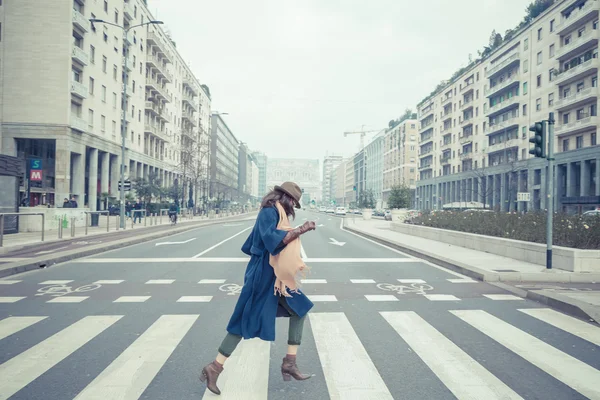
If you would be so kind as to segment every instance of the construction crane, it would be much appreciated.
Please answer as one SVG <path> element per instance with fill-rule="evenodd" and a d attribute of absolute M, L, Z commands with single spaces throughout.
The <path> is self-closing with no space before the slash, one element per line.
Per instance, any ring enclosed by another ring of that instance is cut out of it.
<path fill-rule="evenodd" d="M 360 134 L 360 147 L 359 151 L 363 149 L 364 149 L 364 139 L 367 133 L 380 132 L 384 129 L 374 130 L 370 130 L 366 131 L 362 129 L 364 129 L 364 124 L 361 129 L 361 131 L 354 131 L 344 132 L 344 137 L 346 137 L 349 135 L 356 134 Z"/>

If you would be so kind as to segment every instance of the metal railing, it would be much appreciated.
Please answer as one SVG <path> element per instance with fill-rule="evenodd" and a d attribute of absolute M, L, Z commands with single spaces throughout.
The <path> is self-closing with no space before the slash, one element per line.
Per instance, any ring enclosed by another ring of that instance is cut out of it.
<path fill-rule="evenodd" d="M 45 236 L 45 214 L 43 213 L 4 213 L 0 214 L 0 247 L 3 247 L 4 225 L 4 217 L 7 216 L 33 216 L 38 215 L 42 217 L 42 221 L 41 240 L 43 243 Z"/>
<path fill-rule="evenodd" d="M 90 215 L 95 214 L 101 215 L 106 214 L 107 218 L 107 232 L 109 232 L 110 220 L 110 215 L 109 211 L 85 211 L 86 218 L 85 231 L 85 235 L 88 235 L 88 225 L 89 227 L 91 222 L 90 219 Z"/>

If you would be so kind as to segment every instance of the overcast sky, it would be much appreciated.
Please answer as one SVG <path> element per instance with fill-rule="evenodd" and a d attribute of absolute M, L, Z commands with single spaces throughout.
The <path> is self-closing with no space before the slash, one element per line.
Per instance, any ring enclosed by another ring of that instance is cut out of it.
<path fill-rule="evenodd" d="M 327 153 L 350 156 L 359 149 L 359 135 L 344 138 L 343 131 L 385 128 L 390 120 L 402 115 L 406 108 L 415 109 L 418 102 L 430 93 L 441 80 L 449 78 L 458 68 L 467 64 L 471 53 L 474 59 L 488 41 L 492 28 L 502 33 L 518 24 L 525 14 L 525 9 L 530 0 L 301 0 L 148 0 L 149 7 L 155 17 L 164 21 L 182 55 L 201 82 L 210 86 L 213 111 L 229 112 L 224 118 L 238 139 L 247 142 L 250 148 L 263 151 L 270 157 L 321 158 Z"/>

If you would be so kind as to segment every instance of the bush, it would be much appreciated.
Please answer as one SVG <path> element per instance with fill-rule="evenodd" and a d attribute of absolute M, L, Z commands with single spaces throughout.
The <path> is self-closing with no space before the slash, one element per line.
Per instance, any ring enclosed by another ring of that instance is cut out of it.
<path fill-rule="evenodd" d="M 505 238 L 538 243 L 546 243 L 546 212 L 539 212 L 522 214 L 516 213 L 480 212 L 447 212 L 426 213 L 413 219 L 411 223 L 430 227 Z M 583 217 L 579 215 L 569 215 L 562 213 L 555 213 L 553 223 L 553 245 L 583 249 L 600 249 L 600 217 L 595 216 L 589 217 Z"/>

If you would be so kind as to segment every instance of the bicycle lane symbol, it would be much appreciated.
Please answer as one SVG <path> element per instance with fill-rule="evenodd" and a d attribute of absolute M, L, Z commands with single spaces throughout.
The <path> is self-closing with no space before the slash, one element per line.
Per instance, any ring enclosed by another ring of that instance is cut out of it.
<path fill-rule="evenodd" d="M 242 287 L 241 285 L 235 284 L 224 284 L 219 287 L 219 290 L 225 292 L 229 295 L 235 295 L 241 293 Z"/>
<path fill-rule="evenodd" d="M 386 283 L 380 283 L 375 286 L 380 289 L 386 291 L 391 291 L 401 295 L 410 293 L 414 293 L 420 295 L 426 295 L 425 291 L 430 291 L 434 289 L 431 285 L 419 283 L 412 283 L 408 285 L 397 285 Z"/>
<path fill-rule="evenodd" d="M 41 288 L 37 290 L 36 296 L 42 296 L 46 295 L 54 297 L 59 297 L 64 296 L 68 294 L 75 293 L 79 293 L 92 291 L 100 288 L 103 285 L 93 283 L 93 284 L 84 285 L 76 288 L 72 290 L 72 286 L 68 286 L 64 284 L 58 284 L 46 286 Z"/>

